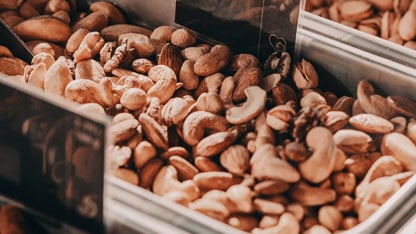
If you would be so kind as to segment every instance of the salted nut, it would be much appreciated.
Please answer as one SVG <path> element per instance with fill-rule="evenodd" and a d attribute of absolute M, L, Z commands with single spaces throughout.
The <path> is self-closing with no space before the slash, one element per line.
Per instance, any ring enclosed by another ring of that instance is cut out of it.
<path fill-rule="evenodd" d="M 353 1 L 347 1 L 340 4 L 339 9 L 341 15 L 345 20 L 349 20 L 355 22 L 359 21 L 363 19 L 367 18 L 372 15 L 373 12 L 371 4 L 364 1 L 355 0 Z"/>
<path fill-rule="evenodd" d="M 245 93 L 247 97 L 247 100 L 241 106 L 229 108 L 226 113 L 226 117 L 227 121 L 233 124 L 240 124 L 245 123 L 256 117 L 260 112 L 262 112 L 266 103 L 266 92 L 258 86 L 252 86 L 245 89 Z"/>
<path fill-rule="evenodd" d="M 299 169 L 302 176 L 307 180 L 314 183 L 318 183 L 328 178 L 332 172 L 334 168 L 336 157 L 336 146 L 331 132 L 327 128 L 319 127 L 315 127 L 309 131 L 306 137 L 306 144 L 314 150 L 312 156 L 305 161 L 299 164 Z"/>
<path fill-rule="evenodd" d="M 295 65 L 293 73 L 293 78 L 295 82 L 298 89 L 312 89 L 317 87 L 318 85 L 318 76 L 315 70 L 315 69 L 311 63 L 303 59 L 301 59 L 303 60 L 299 63 Z"/>
<path fill-rule="evenodd" d="M 126 24 L 125 19 L 117 7 L 108 2 L 95 2 L 90 5 L 91 14 L 81 13 L 71 21 L 76 10 L 73 1 L 57 0 L 32 0 L 24 1 L 9 0 L 0 2 L 0 8 L 9 10 L 0 13 L 0 18 L 6 19 L 27 42 L 35 55 L 30 66 L 15 57 L 7 48 L 0 46 L 0 71 L 13 75 L 13 80 L 28 83 L 78 103 L 78 110 L 107 114 L 114 116 L 109 131 L 113 144 L 107 149 L 113 175 L 132 184 L 148 190 L 166 199 L 207 215 L 244 231 L 255 233 L 328 233 L 351 228 L 366 219 L 384 204 L 416 172 L 416 120 L 416 102 L 400 96 L 382 96 L 368 80 L 359 81 L 356 98 L 336 96 L 333 92 L 318 90 L 319 82 L 317 71 L 311 63 L 303 59 L 292 67 L 290 54 L 284 51 L 285 44 L 272 36 L 270 40 L 275 50 L 262 66 L 255 56 L 247 54 L 233 54 L 228 46 L 201 44 L 190 30 L 168 26 L 161 26 L 152 31 L 142 27 Z M 316 13 L 373 34 L 380 33 L 388 40 L 404 43 L 403 39 L 414 37 L 412 18 L 416 7 L 415 2 L 362 0 L 336 1 L 327 7 L 328 3 L 321 0 L 308 1 L 308 5 L 319 9 Z M 68 162 L 58 162 L 53 171 L 67 165 L 76 177 L 65 181 L 54 173 L 54 181 L 60 183 L 66 182 L 67 197 L 76 200 L 79 195 L 75 187 L 93 182 L 97 177 L 97 155 L 85 146 L 75 148 L 71 131 L 65 139 L 65 156 Z M 241 18 L 251 19 L 263 9 L 257 6 L 242 9 L 238 1 L 223 7 Z M 267 3 L 266 10 L 286 9 L 289 3 Z"/>

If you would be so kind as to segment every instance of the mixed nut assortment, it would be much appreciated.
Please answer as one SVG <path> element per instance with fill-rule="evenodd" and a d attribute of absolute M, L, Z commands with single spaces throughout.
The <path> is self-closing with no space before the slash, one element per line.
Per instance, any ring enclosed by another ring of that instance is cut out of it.
<path fill-rule="evenodd" d="M 227 46 L 202 44 L 189 30 L 167 26 L 160 26 L 152 31 L 138 26 L 128 25 L 119 10 L 107 2 L 97 2 L 90 5 L 90 13 L 74 13 L 73 2 L 62 0 L 29 0 L 24 2 L 8 0 L 0 3 L 0 9 L 11 9 L 6 13 L 20 19 L 8 24 L 28 43 L 36 41 L 31 48 L 35 55 L 30 65 L 24 66 L 20 73 L 7 73 L 21 82 L 26 82 L 80 104 L 80 109 L 113 116 L 110 132 L 114 144 L 109 151 L 113 175 L 165 198 L 245 231 L 255 233 L 328 233 L 352 228 L 369 217 L 416 172 L 416 103 L 401 96 L 382 96 L 371 83 L 365 80 L 359 82 L 356 97 L 338 96 L 332 92 L 320 91 L 318 74 L 310 62 L 303 60 L 293 65 L 289 53 L 275 54 L 263 65 L 255 56 L 248 54 L 233 54 Z"/>
<path fill-rule="evenodd" d="M 307 0 L 306 9 L 314 14 L 327 18 L 339 23 L 382 38 L 412 49 L 416 49 L 416 31 L 415 27 L 416 21 L 416 1 L 410 0 Z"/>

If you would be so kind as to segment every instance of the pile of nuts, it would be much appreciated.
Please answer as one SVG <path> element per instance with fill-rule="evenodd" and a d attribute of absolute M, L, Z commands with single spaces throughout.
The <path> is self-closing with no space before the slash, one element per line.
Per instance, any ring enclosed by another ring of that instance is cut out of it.
<path fill-rule="evenodd" d="M 15 31 L 26 40 L 44 40 L 43 44 L 65 43 L 62 57 L 59 50 L 39 49 L 18 80 L 28 83 L 81 104 L 79 108 L 96 113 L 106 113 L 114 117 L 110 131 L 114 144 L 109 151 L 113 175 L 165 198 L 245 231 L 255 233 L 327 233 L 349 229 L 368 218 L 416 172 L 416 103 L 400 96 L 381 96 L 370 82 L 363 80 L 358 85 L 356 98 L 344 96 L 338 98 L 334 93 L 320 91 L 318 74 L 310 62 L 303 60 L 293 65 L 289 54 L 272 55 L 263 66 L 255 56 L 248 54 L 233 54 L 227 46 L 201 44 L 189 30 L 162 25 L 152 31 L 136 26 L 124 24 L 124 19 L 117 8 L 106 2 L 98 2 L 90 5 L 91 14 L 78 13 L 79 17 L 70 24 L 56 16 L 44 16 L 25 19 L 14 27 Z M 45 28 L 66 31 L 52 34 L 41 30 L 30 31 L 39 25 Z M 63 0 L 49 0 L 44 7 L 44 14 L 50 2 L 67 2 Z"/>
<path fill-rule="evenodd" d="M 416 49 L 416 1 L 412 0 L 307 0 L 306 10 L 315 14 L 342 24 L 396 43 L 412 49 Z"/>

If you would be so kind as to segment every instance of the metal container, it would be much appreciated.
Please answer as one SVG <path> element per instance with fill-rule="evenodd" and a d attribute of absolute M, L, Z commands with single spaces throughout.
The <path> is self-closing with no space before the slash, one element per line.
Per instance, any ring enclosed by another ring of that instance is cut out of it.
<path fill-rule="evenodd" d="M 416 88 L 416 70 L 414 66 L 416 57 L 406 49 L 392 43 L 386 47 L 384 40 L 373 38 L 369 39 L 364 33 L 344 27 L 340 27 L 335 23 L 328 20 L 324 20 L 307 12 L 302 12 L 297 37 L 297 46 L 300 56 L 305 58 L 324 69 L 346 87 L 350 93 L 354 94 L 356 85 L 361 79 L 368 79 L 381 88 L 388 94 L 398 94 L 411 98 Z M 243 233 L 225 224 L 164 199 L 150 192 L 125 182 L 110 175 L 106 175 L 105 182 L 104 215 L 109 233 Z M 374 214 L 367 220 L 346 233 L 392 233 L 398 230 L 416 210 L 416 177 L 415 175 Z M 141 0 L 131 1 L 113 0 L 117 5 L 126 12 L 131 22 L 152 27 L 164 24 L 174 25 L 175 0 L 161 0 L 149 1 Z"/>
<path fill-rule="evenodd" d="M 416 53 L 393 43 L 377 38 L 369 38 L 367 34 L 349 28 L 321 18 L 306 12 L 301 12 L 297 38 L 297 53 L 325 70 L 346 87 L 349 92 L 354 96 L 357 83 L 363 79 L 369 80 L 388 94 L 402 95 L 411 99 L 416 89 Z M 163 199 L 149 192 L 133 186 L 109 175 L 107 179 L 108 193 L 106 208 L 117 220 L 111 227 L 118 230 L 128 230 L 116 228 L 127 228 L 148 233 L 157 233 L 162 231 L 158 228 L 168 228 L 169 233 L 239 233 L 240 231 L 220 222 Z M 416 211 L 416 181 L 416 176 L 414 176 L 375 213 L 367 220 L 352 229 L 345 233 L 393 233 L 399 230 Z M 163 16 L 157 15 L 157 22 L 164 24 L 174 24 L 172 14 Z M 144 18 L 152 20 L 152 16 L 145 13 L 154 8 L 144 3 Z M 172 1 L 165 5 L 160 1 L 154 1 L 155 5 L 162 8 L 171 6 Z M 150 219 L 157 219 L 156 224 L 149 224 Z M 125 3 L 116 1 L 122 9 Z M 162 222 L 166 225 L 159 226 L 158 222 Z"/>

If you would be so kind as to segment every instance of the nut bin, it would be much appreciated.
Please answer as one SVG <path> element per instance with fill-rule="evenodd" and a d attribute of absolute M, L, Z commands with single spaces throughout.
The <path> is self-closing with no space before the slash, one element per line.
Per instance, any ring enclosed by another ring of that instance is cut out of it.
<path fill-rule="evenodd" d="M 416 121 L 416 103 L 411 100 L 416 86 L 416 69 L 405 48 L 392 44 L 385 49 L 382 39 L 373 43 L 366 34 L 342 27 L 306 12 L 300 12 L 295 51 L 291 51 L 294 41 L 285 41 L 273 34 L 267 39 L 274 51 L 265 52 L 259 41 L 257 56 L 237 52 L 235 47 L 220 44 L 191 26 L 192 31 L 178 24 L 174 15 L 175 1 L 137 1 L 113 1 L 125 15 L 109 2 L 89 1 L 86 10 L 91 13 L 79 14 L 75 23 L 68 24 L 74 14 L 66 1 L 58 9 L 51 3 L 32 9 L 28 2 L 19 12 L 22 22 L 16 22 L 14 29 L 28 44 L 35 56 L 29 65 L 10 75 L 25 88 L 33 88 L 49 97 L 63 98 L 78 103 L 79 108 L 96 113 L 106 113 L 113 117 L 108 131 L 114 144 L 107 144 L 106 159 L 104 210 L 105 224 L 109 233 L 131 232 L 160 233 L 273 233 L 334 232 L 341 230 L 351 233 L 395 232 L 415 212 L 416 170 Z M 54 175 L 53 180 L 74 186 L 80 183 L 92 183 L 98 175 L 96 170 L 88 170 L 88 165 L 97 166 L 84 155 L 94 155 L 85 147 L 72 149 L 73 141 L 66 138 L 64 155 L 71 155 L 70 163 L 54 163 L 53 157 L 45 157 L 45 170 Z M 241 10 L 236 0 L 232 9 L 245 13 L 238 15 L 251 22 L 258 11 L 267 14 L 279 11 L 290 16 L 290 24 L 296 21 L 296 10 L 286 9 L 297 1 L 256 3 L 248 0 L 248 11 Z M 358 13 L 352 8 L 342 14 L 351 21 L 358 21 L 372 13 L 372 8 L 362 3 Z M 61 25 L 57 35 L 46 34 L 39 25 Z M 63 167 L 78 179 L 68 182 L 56 171 Z M 65 194 L 77 196 L 76 189 L 65 189 Z M 59 135 L 53 134 L 47 142 L 59 140 Z M 55 14 L 51 16 L 32 17 L 39 14 Z M 265 37 L 260 31 L 258 41 Z M 3 7 L 16 8 L 12 3 Z M 37 27 L 27 27 L 32 21 Z M 49 42 L 39 43 L 33 40 L 44 40 Z"/>

